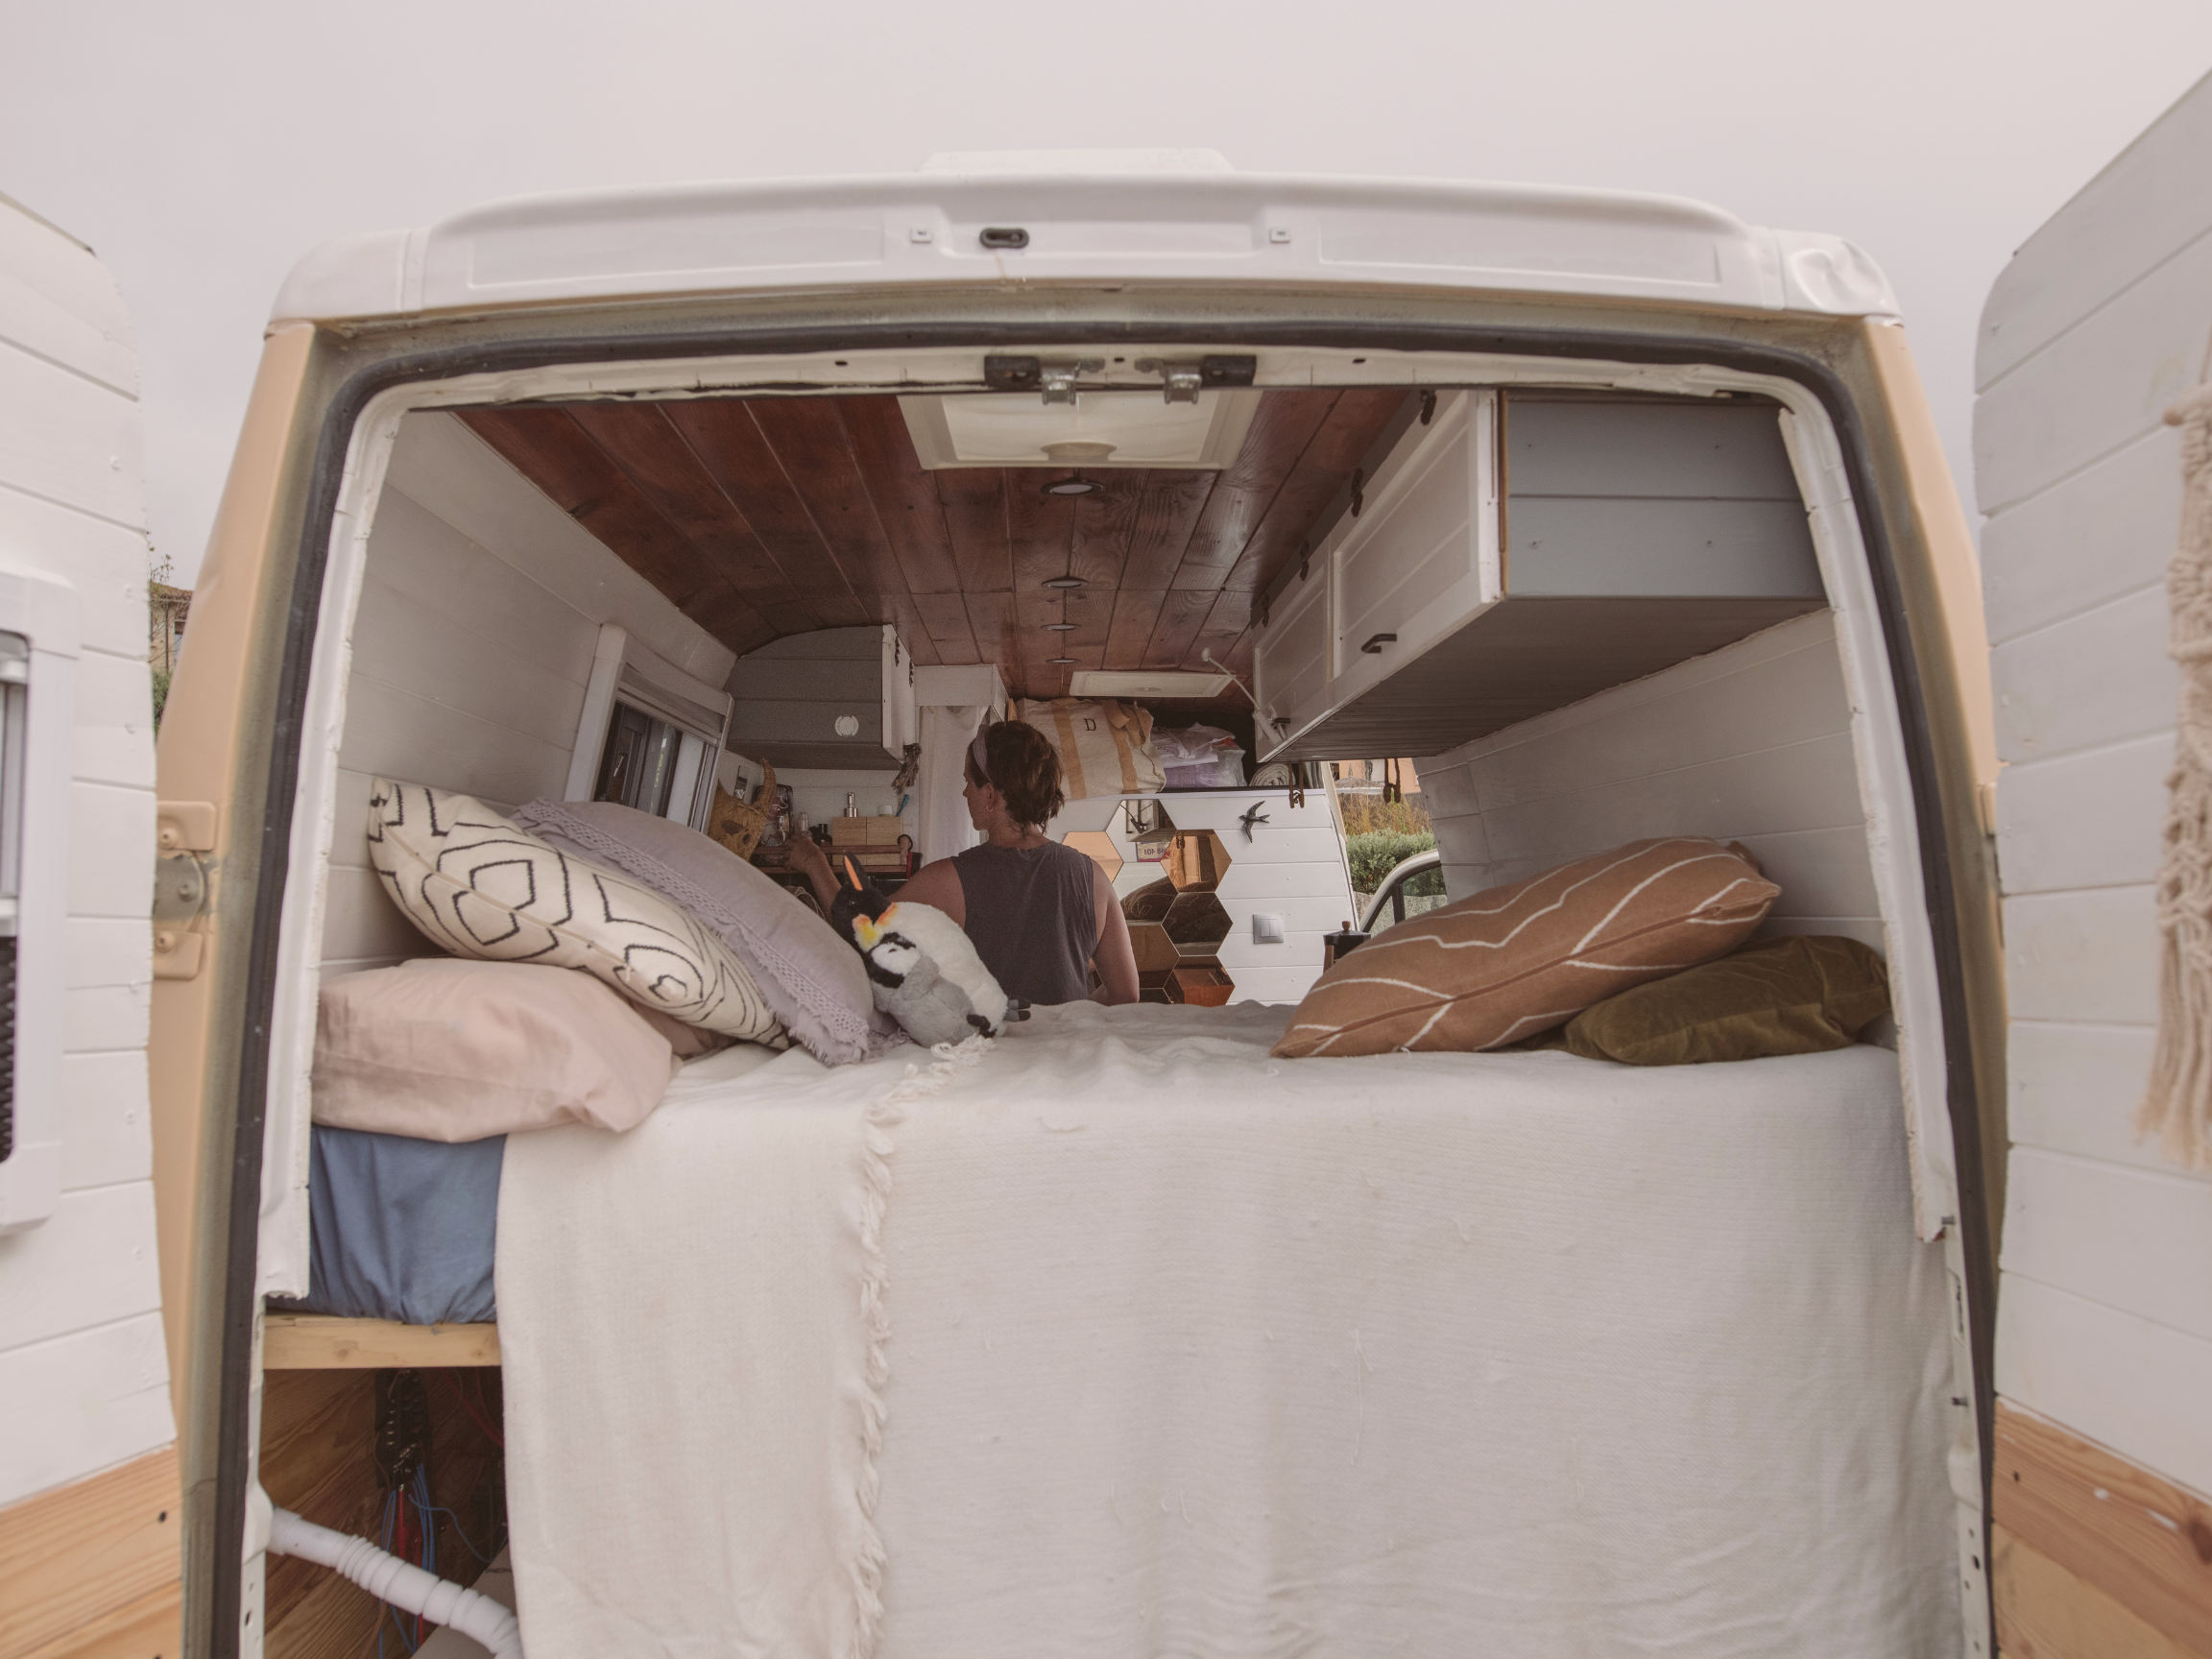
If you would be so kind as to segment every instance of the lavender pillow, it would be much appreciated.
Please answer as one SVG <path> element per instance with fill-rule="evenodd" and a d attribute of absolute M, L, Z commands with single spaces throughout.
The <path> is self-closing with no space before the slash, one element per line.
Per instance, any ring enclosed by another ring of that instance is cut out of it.
<path fill-rule="evenodd" d="M 821 1061 L 832 1065 L 860 1060 L 886 1045 L 874 1021 L 874 1004 L 864 963 L 854 949 L 807 907 L 750 864 L 689 827 L 613 803 L 558 803 L 540 798 L 517 810 L 513 819 L 557 848 L 626 873 L 680 905 L 718 935 L 752 972 L 763 998 L 796 1042 Z"/>

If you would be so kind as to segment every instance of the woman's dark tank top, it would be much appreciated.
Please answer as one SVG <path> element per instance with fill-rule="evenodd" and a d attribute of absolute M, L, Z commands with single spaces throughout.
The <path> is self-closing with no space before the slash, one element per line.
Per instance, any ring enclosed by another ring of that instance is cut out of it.
<path fill-rule="evenodd" d="M 1096 913 L 1094 886 L 1094 864 L 1087 855 L 1057 841 L 1027 849 L 1012 849 L 986 844 L 956 854 L 953 861 L 961 882 L 966 909 L 965 930 L 980 957 L 1008 997 L 1041 1005 L 1080 1001 L 1089 996 L 1088 969 L 1096 945 Z"/>

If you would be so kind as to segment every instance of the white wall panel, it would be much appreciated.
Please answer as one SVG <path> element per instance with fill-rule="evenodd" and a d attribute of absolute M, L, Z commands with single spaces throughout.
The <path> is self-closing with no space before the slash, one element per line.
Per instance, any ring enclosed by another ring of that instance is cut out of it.
<path fill-rule="evenodd" d="M 2003 1264 L 2006 1270 L 2079 1295 L 2092 1296 L 2128 1312 L 2212 1340 L 2212 1275 L 2203 1270 L 2212 1260 L 2212 1182 L 2173 1172 L 2130 1168 L 2034 1148 L 2016 1147 L 2008 1179 L 2008 1227 Z"/>
<path fill-rule="evenodd" d="M 2186 97 L 2111 162 L 2056 216 L 2030 238 L 1995 284 L 1982 321 L 1976 384 L 1984 388 L 2093 311 L 2120 299 L 2125 290 L 2212 228 L 2212 172 L 2204 164 L 2212 150 L 2212 100 L 2196 94 Z"/>
<path fill-rule="evenodd" d="M 136 402 L 0 340 L 0 484 L 118 524 L 135 527 L 144 523 Z"/>
<path fill-rule="evenodd" d="M 2001 1281 L 1995 1370 L 1998 1391 L 2008 1400 L 2201 1492 L 2212 1492 L 2212 1414 L 2204 1407 L 2212 1397 L 2212 1342 L 2091 1299 L 2008 1272 Z"/>
<path fill-rule="evenodd" d="M 37 1343 L 80 1329 L 158 1310 L 160 1294 L 155 1246 L 153 1193 L 148 1181 L 138 1180 L 65 1193 L 58 1210 L 38 1227 L 0 1238 L 0 1326 L 18 1344 Z"/>
<path fill-rule="evenodd" d="M 1982 547 L 1987 619 L 1992 644 L 1999 645 L 2163 581 L 2178 534 L 2181 487 L 2178 430 L 2159 424 L 2108 457 L 1996 517 L 1984 527 Z"/>
<path fill-rule="evenodd" d="M 2000 756 L 2008 762 L 2030 761 L 2153 734 L 2173 727 L 2178 692 L 2177 671 L 2167 654 L 2168 620 L 2164 589 L 2159 586 L 2146 589 L 1996 648 L 1991 655 L 1995 690 L 1995 723 Z"/>
<path fill-rule="evenodd" d="M 84 1476 L 168 1443 L 173 1437 L 157 1304 L 145 1057 L 151 970 L 149 917 L 154 844 L 154 758 L 147 651 L 149 558 L 140 480 L 136 376 L 126 314 L 110 277 L 79 244 L 0 204 L 0 558 L 67 578 L 79 594 L 80 629 L 61 1010 L 61 1207 L 39 1225 L 0 1239 L 0 1503 Z"/>
<path fill-rule="evenodd" d="M 2212 1297 L 2201 1265 L 2212 1254 L 2212 1179 L 2173 1169 L 2132 1133 L 2155 1037 L 2159 944 L 2153 901 L 2178 681 L 2169 657 L 2165 573 L 2177 541 L 2181 481 L 2178 433 L 2161 424 L 2164 410 L 2203 377 L 2212 332 L 2212 176 L 2203 161 L 2212 128 L 2212 83 L 2202 83 L 2029 241 L 1996 284 L 1984 318 L 1975 444 L 2000 748 L 2009 762 L 1996 792 L 2010 1023 L 2008 1062 L 2011 1152 L 1998 1336 L 1998 1387 L 2008 1399 L 2177 1479 L 2212 1491 Z"/>
<path fill-rule="evenodd" d="M 2157 871 L 2166 801 L 2166 778 L 2173 765 L 2174 746 L 2170 733 L 2043 761 L 2009 766 L 2001 776 L 1997 799 L 1998 828 L 2004 839 L 2003 879 L 2008 893 L 2025 894 L 2154 880 Z"/>
<path fill-rule="evenodd" d="M 0 337 L 132 399 L 136 396 L 138 378 L 128 316 L 118 289 L 86 249 L 20 213 L 0 213 Z"/>
<path fill-rule="evenodd" d="M 64 576 L 77 586 L 80 598 L 80 646 L 126 658 L 144 656 L 150 628 L 145 589 L 150 553 L 143 530 L 78 513 L 64 505 L 26 494 L 0 484 L 0 553 L 12 561 Z"/>
<path fill-rule="evenodd" d="M 77 1054 L 143 1049 L 148 1040 L 151 980 L 134 985 L 67 988 L 63 995 L 64 1059 Z M 5 1342 L 5 1334 L 0 1332 L 0 1344 Z"/>
<path fill-rule="evenodd" d="M 2032 1147 L 2136 1167 L 2180 1173 L 2157 1156 L 2154 1143 L 2137 1138 L 2132 1121 L 2149 1077 L 2155 1034 L 2152 1026 L 2015 1020 L 2009 1028 L 2009 1131 L 2014 1147 Z M 2212 1173 L 2192 1178 L 2212 1181 Z"/>
<path fill-rule="evenodd" d="M 2153 890 L 2146 884 L 2008 898 L 2003 908 L 2009 1008 L 2014 1019 L 2107 1023 L 2155 1023 L 2157 1003 L 2157 941 Z"/>
<path fill-rule="evenodd" d="M 1976 490 L 1984 512 L 1993 516 L 2107 456 L 2158 426 L 2165 409 L 2200 380 L 2212 329 L 2205 295 L 2212 292 L 2212 238 L 2204 238 L 2144 276 L 2114 303 L 2087 318 L 1984 392 L 1977 405 L 1974 445 Z"/>
<path fill-rule="evenodd" d="M 77 682 L 78 714 L 73 770 L 79 781 L 102 782 L 144 790 L 155 786 L 151 679 L 141 641 L 139 654 L 124 658 L 102 651 L 85 651 L 79 658 Z"/>
<path fill-rule="evenodd" d="M 156 1312 L 0 1352 L 0 1423 L 36 1426 L 36 1431 L 0 1433 L 0 1505 L 77 1479 L 169 1445 L 174 1437 L 161 1320 Z"/>
<path fill-rule="evenodd" d="M 102 1052 L 79 1052 L 63 1057 L 63 1086 L 68 1108 L 64 1130 L 62 1183 L 65 1190 L 143 1180 L 152 1165 L 146 1054 L 132 1048 Z"/>

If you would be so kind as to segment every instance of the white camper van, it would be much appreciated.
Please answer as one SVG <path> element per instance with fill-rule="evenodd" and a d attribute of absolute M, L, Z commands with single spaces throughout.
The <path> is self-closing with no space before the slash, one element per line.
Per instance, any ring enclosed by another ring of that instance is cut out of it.
<path fill-rule="evenodd" d="M 2031 1485 L 2133 1457 L 2187 1542 L 2187 1411 L 2107 1418 L 2122 1327 L 2183 1342 L 2186 1310 L 2067 1277 L 2130 1235 L 2053 1231 L 2054 1198 L 2167 1224 L 2094 1183 L 2123 1177 L 2181 1205 L 2201 1184 L 2054 1126 L 2136 1092 L 2144 1006 L 2007 1011 L 2006 985 L 2071 971 L 2062 927 L 2107 916 L 2144 859 L 1998 878 L 1997 842 L 2106 785 L 2052 758 L 2156 733 L 2171 693 L 2097 668 L 2027 734 L 2042 634 L 2135 604 L 2109 652 L 2152 661 L 2160 498 L 2128 582 L 2089 596 L 2038 490 L 2160 443 L 2133 387 L 2070 449 L 2028 402 L 1982 485 L 2002 585 L 2012 502 L 2045 540 L 1997 661 L 2017 769 L 1999 785 L 1980 577 L 1887 283 L 1858 249 L 1670 198 L 1245 175 L 1208 155 L 941 156 L 909 177 L 524 200 L 316 252 L 281 290 L 161 732 L 153 998 L 154 1177 L 182 1480 L 186 1653 L 432 1652 L 987 1654 L 1200 1651 L 1988 1655 L 1995 1600 L 2025 1653 L 2120 1652 L 2077 1606 L 2194 1650 L 2184 1558 L 2116 1578 L 2103 1512 Z M 1156 998 L 1052 1006 L 957 1045 L 900 1041 L 902 979 L 774 884 L 800 812 L 876 858 L 896 823 L 932 858 L 959 851 L 961 761 L 982 722 L 1012 713 L 1054 738 L 1069 798 L 1046 829 L 1107 867 Z M 1413 757 L 1451 902 L 1358 942 L 1333 803 L 1332 762 Z M 2201 225 L 2030 314 L 1983 405 L 1985 447 L 2066 331 Z M 1835 974 L 1781 998 L 1776 962 L 1861 966 L 1849 1018 Z M 1176 733 L 1203 731 L 1211 777 L 1175 784 Z M 23 1494 L 152 1448 L 116 1441 Z"/>

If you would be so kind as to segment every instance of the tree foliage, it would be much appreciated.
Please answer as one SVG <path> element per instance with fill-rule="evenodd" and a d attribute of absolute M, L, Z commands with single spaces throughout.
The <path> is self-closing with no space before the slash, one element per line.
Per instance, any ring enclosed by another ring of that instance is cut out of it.
<path fill-rule="evenodd" d="M 1367 895 L 1378 891 L 1391 870 L 1409 856 L 1435 847 L 1433 832 L 1410 833 L 1384 830 L 1347 834 L 1345 843 L 1355 890 Z M 1441 896 L 1445 891 L 1441 871 L 1428 871 L 1410 879 L 1406 890 L 1408 897 Z"/>

